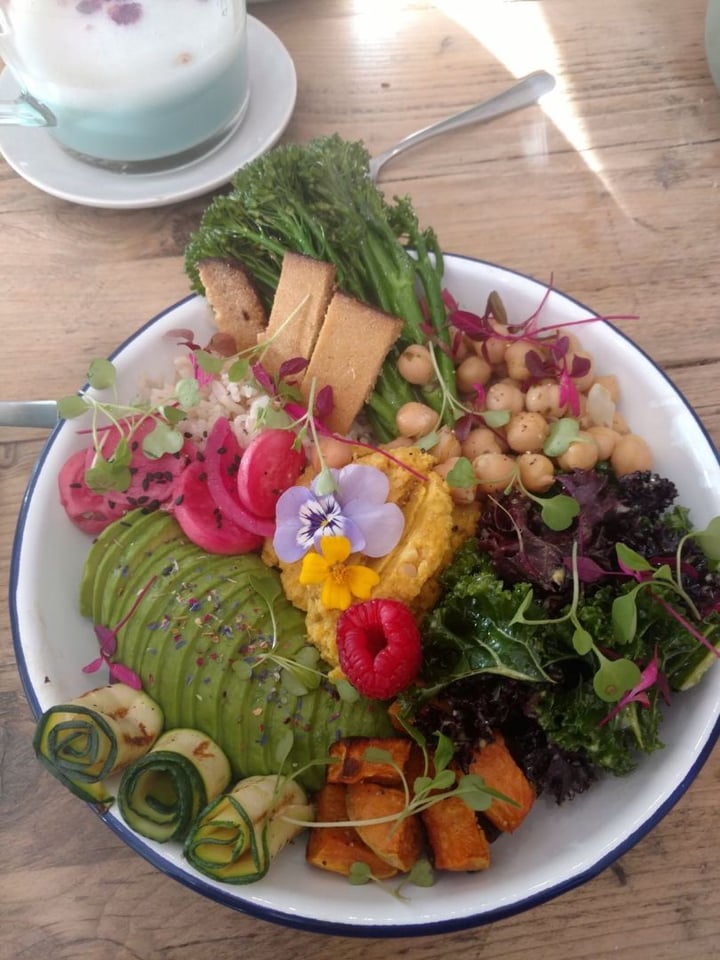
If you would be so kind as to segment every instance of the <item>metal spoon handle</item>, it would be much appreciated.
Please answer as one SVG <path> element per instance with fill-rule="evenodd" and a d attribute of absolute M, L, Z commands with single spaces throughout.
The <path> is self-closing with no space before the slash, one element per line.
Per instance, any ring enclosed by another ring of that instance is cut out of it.
<path fill-rule="evenodd" d="M 370 160 L 370 178 L 376 180 L 382 166 L 403 151 L 417 145 L 434 136 L 474 123 L 485 122 L 535 103 L 541 96 L 551 91 L 555 85 L 555 78 L 547 71 L 537 71 L 528 75 L 504 92 L 448 118 L 424 128 L 408 136 L 390 148 Z"/>
<path fill-rule="evenodd" d="M 0 401 L 0 427 L 33 427 L 49 429 L 55 426 L 58 420 L 57 402 L 48 400 L 35 400 L 33 401 Z"/>

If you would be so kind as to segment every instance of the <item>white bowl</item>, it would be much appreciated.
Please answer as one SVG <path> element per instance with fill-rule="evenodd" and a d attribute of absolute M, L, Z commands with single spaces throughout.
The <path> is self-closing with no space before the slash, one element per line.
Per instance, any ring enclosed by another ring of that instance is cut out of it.
<path fill-rule="evenodd" d="M 284 852 L 261 882 L 239 888 L 213 882 L 188 867 L 177 845 L 162 845 L 140 838 L 128 829 L 115 808 L 103 816 L 106 823 L 133 849 L 166 873 L 212 899 L 257 917 L 317 932 L 374 937 L 426 935 L 480 925 L 535 906 L 593 877 L 636 843 L 666 814 L 691 784 L 720 734 L 720 668 L 714 667 L 698 687 L 675 697 L 661 731 L 666 748 L 644 759 L 637 771 L 627 778 L 607 778 L 570 803 L 560 806 L 542 796 L 521 828 L 513 836 L 503 836 L 493 846 L 493 865 L 485 874 L 442 875 L 433 888 L 406 887 L 409 902 L 399 901 L 373 883 L 359 887 L 305 865 L 303 842 Z M 98 654 L 93 629 L 77 612 L 78 583 L 90 541 L 66 519 L 57 497 L 56 477 L 68 454 L 84 445 L 76 422 L 61 423 L 49 438 L 31 478 L 19 519 L 11 566 L 11 618 L 17 662 L 26 694 L 35 715 L 98 684 L 98 675 L 83 675 L 80 668 Z M 644 436 L 653 446 L 658 472 L 676 481 L 680 502 L 690 507 L 696 528 L 720 513 L 720 467 L 718 455 L 699 420 L 667 377 L 624 335 L 605 322 L 593 322 L 576 329 L 601 372 L 618 374 L 623 396 L 622 407 L 634 431 Z M 174 345 L 162 333 L 180 328 L 194 330 L 201 341 L 213 329 L 206 301 L 192 296 L 155 317 L 113 354 L 123 393 L 132 397 L 140 373 L 171 376 Z M 463 307 L 482 312 L 489 291 L 499 291 L 514 321 L 534 314 L 546 291 L 541 283 L 501 267 L 457 256 L 446 257 L 446 285 Z M 541 314 L 545 323 L 588 318 L 593 312 L 559 292 L 552 292 Z"/>

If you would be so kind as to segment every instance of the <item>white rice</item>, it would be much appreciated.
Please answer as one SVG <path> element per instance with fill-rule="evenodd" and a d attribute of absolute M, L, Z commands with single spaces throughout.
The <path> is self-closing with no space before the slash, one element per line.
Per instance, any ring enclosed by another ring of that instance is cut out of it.
<path fill-rule="evenodd" d="M 177 427 L 187 439 L 202 448 L 209 433 L 218 418 L 222 416 L 227 418 L 241 447 L 245 449 L 258 429 L 258 422 L 263 410 L 272 402 L 271 398 L 260 388 L 252 377 L 242 381 L 230 381 L 225 371 L 205 384 L 198 384 L 200 400 L 187 414 L 186 418 L 178 423 Z M 155 408 L 175 401 L 175 389 L 178 382 L 185 379 L 195 379 L 195 373 L 189 355 L 183 354 L 174 358 L 175 378 L 172 382 L 159 384 L 148 381 L 141 385 L 140 392 L 142 399 Z"/>

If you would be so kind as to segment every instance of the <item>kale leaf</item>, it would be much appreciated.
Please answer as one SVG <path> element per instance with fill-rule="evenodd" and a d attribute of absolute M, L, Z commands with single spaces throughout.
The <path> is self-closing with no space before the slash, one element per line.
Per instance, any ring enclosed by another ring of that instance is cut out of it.
<path fill-rule="evenodd" d="M 424 680 L 431 686 L 482 673 L 492 673 L 515 679 L 537 682 L 549 680 L 542 664 L 542 628 L 510 623 L 527 591 L 525 587 L 517 586 L 506 589 L 494 573 L 487 557 L 477 551 L 474 541 L 470 540 L 460 550 L 444 579 L 445 597 L 433 610 L 423 625 Z"/>

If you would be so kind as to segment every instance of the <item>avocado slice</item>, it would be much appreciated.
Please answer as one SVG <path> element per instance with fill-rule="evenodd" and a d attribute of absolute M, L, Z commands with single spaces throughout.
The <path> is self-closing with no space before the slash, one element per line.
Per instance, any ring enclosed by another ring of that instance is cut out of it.
<path fill-rule="evenodd" d="M 342 736 L 388 736 L 392 731 L 385 704 L 360 698 L 352 702 L 342 699 L 320 663 L 323 675 L 302 686 L 296 664 L 309 662 L 304 617 L 283 595 L 278 574 L 253 553 L 234 556 L 210 555 L 187 540 L 174 518 L 163 511 L 136 511 L 111 524 L 93 543 L 86 561 L 80 589 L 80 609 L 94 624 L 117 629 L 117 660 L 140 675 L 145 691 L 160 704 L 165 714 L 166 729 L 185 727 L 200 730 L 217 742 L 227 755 L 235 778 L 280 773 L 298 773 L 299 782 L 309 790 L 319 789 L 325 779 L 324 765 L 331 743 Z"/>

